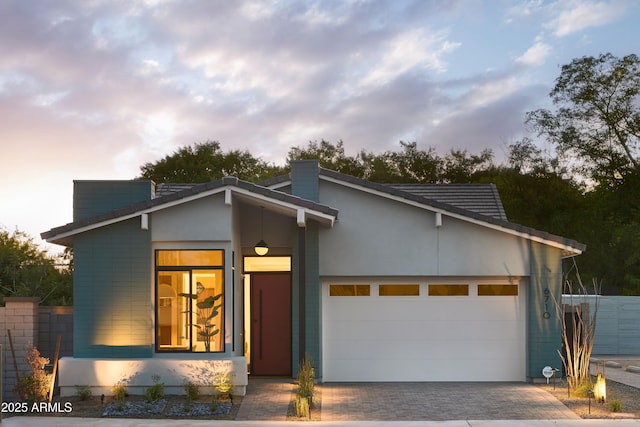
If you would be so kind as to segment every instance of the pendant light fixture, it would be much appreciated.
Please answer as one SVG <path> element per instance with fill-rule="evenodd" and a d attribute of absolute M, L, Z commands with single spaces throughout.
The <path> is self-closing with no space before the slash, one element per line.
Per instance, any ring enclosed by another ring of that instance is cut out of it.
<path fill-rule="evenodd" d="M 263 236 L 263 215 L 264 207 L 261 207 L 260 229 L 261 233 L 261 240 L 257 243 L 256 244 L 254 248 L 255 253 L 259 256 L 263 256 L 267 254 L 269 250 L 269 248 L 266 242 L 264 241 Z"/>

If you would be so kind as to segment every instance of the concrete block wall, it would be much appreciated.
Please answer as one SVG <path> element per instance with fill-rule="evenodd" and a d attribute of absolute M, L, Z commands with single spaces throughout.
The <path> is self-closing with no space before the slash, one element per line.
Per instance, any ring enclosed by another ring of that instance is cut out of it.
<path fill-rule="evenodd" d="M 9 337 L 10 331 L 15 355 L 15 359 L 20 377 L 30 373 L 30 369 L 25 360 L 26 351 L 30 343 L 39 350 L 42 357 L 48 357 L 53 364 L 57 336 L 62 335 L 60 357 L 67 355 L 72 355 L 72 307 L 39 307 L 39 297 L 6 297 L 4 300 L 5 306 L 0 308 L 0 344 L 2 344 L 2 397 L 4 401 L 14 401 L 19 398 L 13 391 L 17 381 L 16 372 Z"/>
<path fill-rule="evenodd" d="M 29 371 L 25 358 L 26 350 L 29 343 L 37 346 L 38 311 L 39 297 L 6 297 L 5 302 L 5 307 L 0 308 L 0 333 L 3 353 L 2 358 L 3 364 L 2 368 L 3 372 L 3 400 L 8 401 L 16 398 L 13 391 L 17 381 L 9 337 L 9 330 L 12 339 L 18 371 L 21 377 L 24 373 Z"/>

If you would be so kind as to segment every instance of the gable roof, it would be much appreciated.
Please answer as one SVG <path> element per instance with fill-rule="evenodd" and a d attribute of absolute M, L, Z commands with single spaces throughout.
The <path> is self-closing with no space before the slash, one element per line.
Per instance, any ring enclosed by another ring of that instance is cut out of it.
<path fill-rule="evenodd" d="M 449 203 L 422 196 L 420 191 L 407 191 L 392 185 L 379 184 L 327 169 L 320 168 L 320 178 L 342 185 L 357 188 L 361 190 L 424 208 L 431 211 L 490 228 L 559 248 L 563 251 L 563 256 L 567 257 L 581 254 L 586 249 L 586 245 L 570 239 L 511 222 L 504 219 L 487 215 Z M 283 185 L 281 180 L 277 185 Z"/>
<path fill-rule="evenodd" d="M 50 242 L 66 245 L 70 245 L 72 236 L 80 233 L 156 211 L 197 199 L 228 191 L 235 194 L 244 199 L 250 199 L 259 200 L 284 213 L 294 216 L 298 215 L 300 210 L 304 211 L 305 216 L 312 218 L 332 226 L 338 216 L 338 210 L 328 206 L 282 192 L 244 181 L 234 177 L 226 177 L 220 180 L 199 184 L 180 184 L 167 187 L 156 193 L 154 198 L 135 203 L 129 206 L 77 221 L 41 233 L 41 237 Z"/>
<path fill-rule="evenodd" d="M 480 184 L 428 184 L 402 183 L 400 184 L 383 184 L 392 188 L 420 196 L 429 199 L 445 203 L 485 215 L 491 216 L 499 219 L 508 220 L 496 187 L 494 183 Z M 156 185 L 155 197 L 161 197 L 192 188 L 199 184 L 189 183 L 162 183 Z M 290 184 L 289 175 L 283 175 L 258 184 L 262 186 L 274 188 L 281 183 Z"/>
<path fill-rule="evenodd" d="M 507 218 L 495 184 L 488 184 L 387 184 L 389 187 L 425 198 L 459 207 L 474 212 L 503 220 L 507 220 Z"/>
<path fill-rule="evenodd" d="M 323 168 L 319 168 L 319 179 L 329 181 L 416 206 L 431 211 L 559 248 L 563 251 L 563 257 L 581 254 L 587 246 L 574 240 L 507 221 L 501 201 L 494 185 L 416 184 L 379 184 Z M 159 184 L 154 198 L 96 216 L 57 227 L 41 234 L 42 238 L 50 242 L 69 245 L 73 235 L 93 229 L 220 192 L 228 190 L 247 198 L 269 201 L 276 206 L 280 206 L 291 214 L 295 214 L 297 209 L 302 209 L 311 217 L 332 225 L 337 218 L 338 210 L 328 206 L 295 196 L 279 190 L 291 183 L 290 175 L 284 175 L 256 184 L 250 183 L 234 177 L 226 177 L 220 180 L 199 184 Z"/>

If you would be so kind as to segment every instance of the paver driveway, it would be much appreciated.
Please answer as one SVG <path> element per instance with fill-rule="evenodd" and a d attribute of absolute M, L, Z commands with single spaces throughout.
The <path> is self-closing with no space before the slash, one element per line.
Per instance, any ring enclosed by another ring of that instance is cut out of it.
<path fill-rule="evenodd" d="M 326 383 L 322 385 L 322 420 L 407 420 L 520 420 L 551 419 L 578 419 L 579 417 L 560 402 L 555 397 L 534 385 L 521 383 L 437 383 Z"/>
<path fill-rule="evenodd" d="M 322 405 L 322 421 L 355 421 L 490 420 L 580 419 L 553 396 L 536 386 L 523 383 L 325 383 L 320 385 Z M 291 379 L 261 379 L 251 378 L 237 418 L 243 420 L 284 420 L 294 387 Z"/>

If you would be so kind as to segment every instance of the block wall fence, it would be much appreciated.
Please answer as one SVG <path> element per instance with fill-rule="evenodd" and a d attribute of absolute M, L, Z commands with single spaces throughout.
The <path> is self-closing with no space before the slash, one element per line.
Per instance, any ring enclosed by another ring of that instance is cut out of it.
<path fill-rule="evenodd" d="M 8 330 L 12 339 L 18 371 L 21 378 L 30 371 L 25 359 L 26 350 L 30 343 L 39 350 L 41 356 L 49 358 L 52 365 L 55 356 L 57 337 L 61 336 L 60 357 L 73 355 L 73 307 L 38 306 L 40 299 L 36 297 L 7 297 L 3 299 L 6 306 L 0 308 L 0 342 L 2 346 L 2 396 L 4 401 L 17 401 L 18 397 L 13 390 L 17 381 Z"/>

